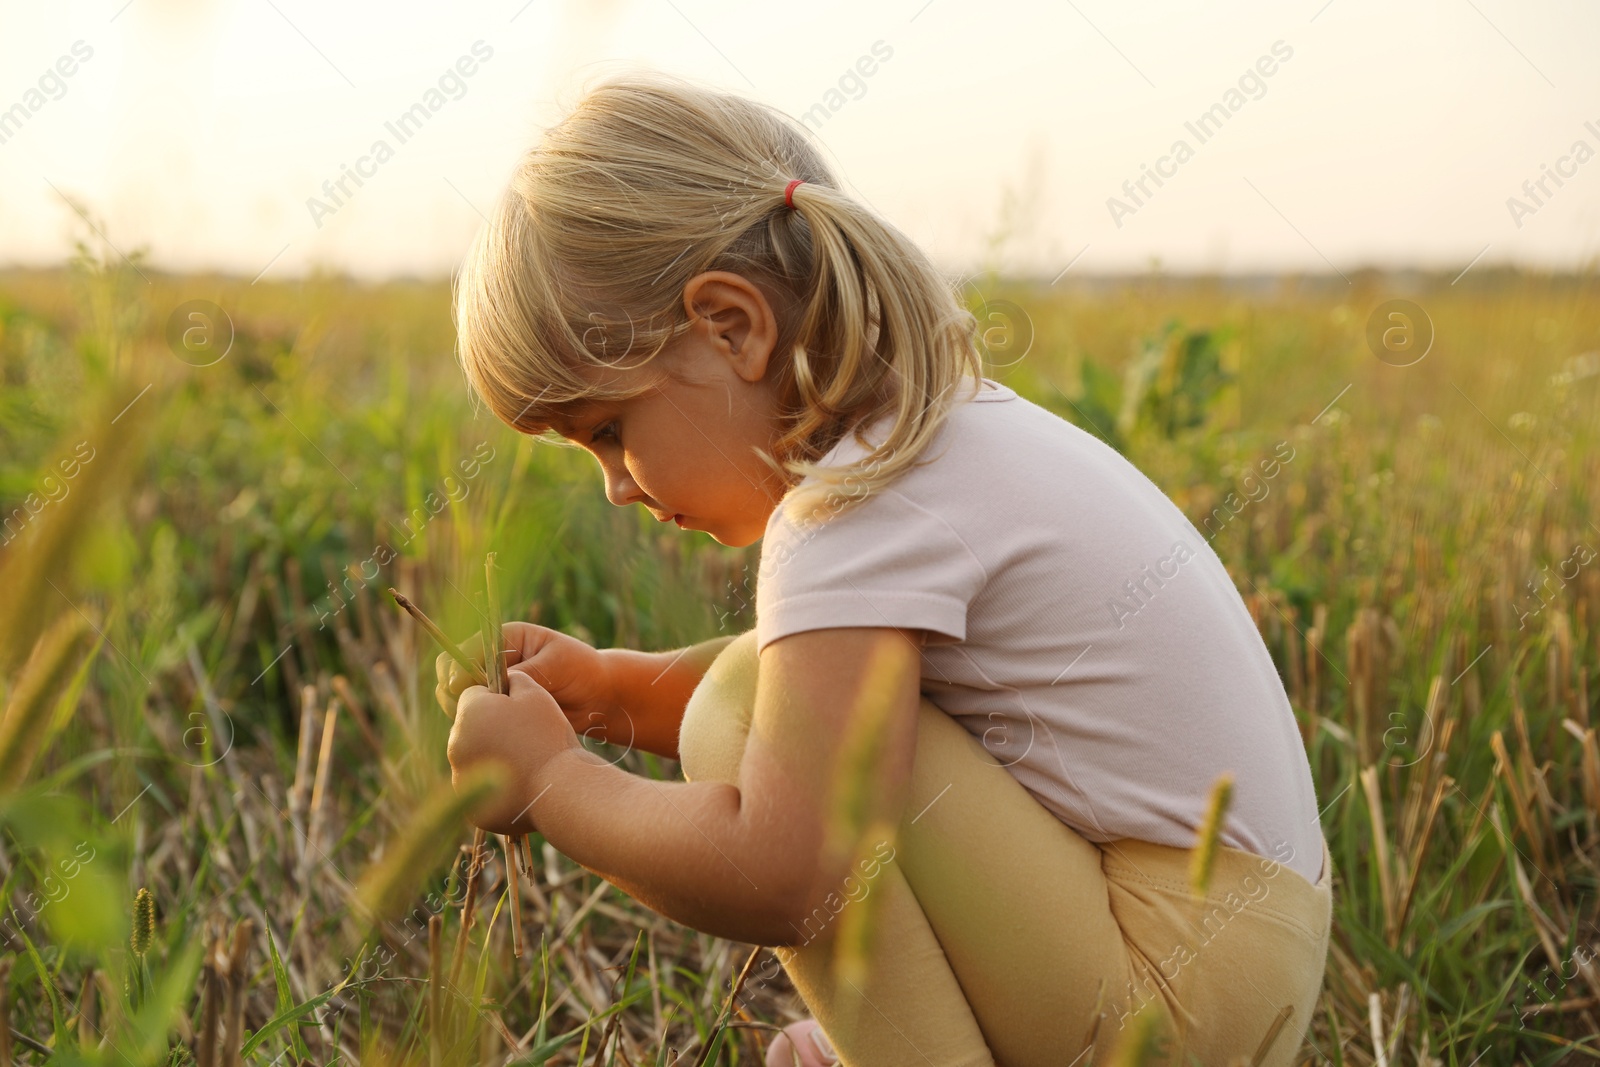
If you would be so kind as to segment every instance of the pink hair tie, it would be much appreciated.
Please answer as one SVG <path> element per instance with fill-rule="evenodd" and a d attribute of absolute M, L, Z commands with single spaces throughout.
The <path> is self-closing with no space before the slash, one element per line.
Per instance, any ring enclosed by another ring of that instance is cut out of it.
<path fill-rule="evenodd" d="M 794 206 L 792 199 L 792 193 L 797 186 L 804 183 L 804 179 L 797 179 L 789 181 L 784 194 L 785 204 L 787 208 L 792 210 Z"/>

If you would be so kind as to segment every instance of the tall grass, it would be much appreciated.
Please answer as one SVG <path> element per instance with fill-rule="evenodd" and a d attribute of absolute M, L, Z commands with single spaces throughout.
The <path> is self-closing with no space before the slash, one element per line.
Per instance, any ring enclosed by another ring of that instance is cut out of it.
<path fill-rule="evenodd" d="M 751 951 L 665 922 L 536 840 L 531 886 L 447 804 L 446 719 L 431 702 L 433 648 L 383 593 L 399 586 L 455 635 L 480 626 L 483 555 L 497 552 L 503 610 L 607 645 L 669 649 L 754 624 L 747 582 L 758 548 L 731 550 L 609 505 L 587 455 L 530 443 L 470 409 L 453 357 L 445 282 L 365 285 L 331 275 L 284 283 L 163 274 L 84 247 L 70 269 L 0 274 L 0 505 L 29 516 L 3 534 L 8 626 L 0 696 L 29 712 L 15 736 L 50 739 L 0 800 L 10 1024 L 15 1061 L 74 1063 L 660 1063 L 759 1060 L 763 1030 L 804 1010 L 781 980 L 745 986 L 723 1012 Z M 1335 865 L 1336 920 L 1325 991 L 1305 1052 L 1316 1063 L 1553 1063 L 1591 1059 L 1600 1025 L 1600 971 L 1594 967 L 1600 766 L 1595 730 L 1600 568 L 1597 526 L 1599 377 L 1582 355 L 1600 348 L 1595 279 L 1478 273 L 1463 279 L 1282 279 L 1253 291 L 1214 280 L 1131 279 L 1114 285 L 1048 288 L 988 278 L 981 289 L 1031 321 L 1031 345 L 992 375 L 1124 449 L 1187 513 L 1228 565 L 1284 677 L 1307 745 Z M 1439 330 L 1433 352 L 1411 368 L 1381 364 L 1363 343 L 1366 312 L 1393 294 L 1418 300 Z M 208 368 L 179 362 L 163 337 L 173 307 L 211 299 L 232 316 L 233 348 Z M 155 901 L 155 927 L 133 952 L 135 893 Z M 526 950 L 511 956 L 509 888 L 520 885 Z M 71 480 L 58 465 L 81 439 L 102 446 Z M 668 778 L 676 765 L 633 751 L 624 766 Z M 1204 356 L 1216 373 L 1173 377 L 1174 361 Z M 51 655 L 64 646 L 83 662 L 69 673 Z"/>

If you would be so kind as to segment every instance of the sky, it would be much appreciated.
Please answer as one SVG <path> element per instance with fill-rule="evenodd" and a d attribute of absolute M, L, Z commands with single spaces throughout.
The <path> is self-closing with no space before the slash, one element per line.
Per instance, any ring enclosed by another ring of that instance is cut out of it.
<path fill-rule="evenodd" d="M 514 0 L 441 4 L 314 3 L 309 0 L 114 0 L 41 4 L 0 0 L 0 266 L 59 264 L 91 223 L 123 255 L 142 248 L 157 267 L 283 278 L 327 268 L 375 278 L 454 271 L 522 153 L 581 95 L 584 82 L 625 67 L 650 66 L 765 101 L 807 123 L 847 186 L 954 272 L 989 270 L 1059 279 L 1067 273 L 1339 271 L 1378 266 L 1457 272 L 1494 264 L 1581 270 L 1600 254 L 1600 11 L 1592 0 L 1519 4 L 1506 0 L 1304 0 L 1226 4 L 919 0 L 742 4 L 727 0 Z M 403 143 L 387 126 L 433 89 L 444 101 Z M 336 207 L 323 188 L 348 166 L 369 173 Z M 394 150 L 379 163 L 371 150 L 380 138 Z"/>

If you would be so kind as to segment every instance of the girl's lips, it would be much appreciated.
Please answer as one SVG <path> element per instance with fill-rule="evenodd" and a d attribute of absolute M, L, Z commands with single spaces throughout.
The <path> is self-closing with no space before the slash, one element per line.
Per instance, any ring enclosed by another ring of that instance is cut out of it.
<path fill-rule="evenodd" d="M 685 527 L 682 514 L 675 514 L 673 517 L 673 521 L 681 528 Z"/>

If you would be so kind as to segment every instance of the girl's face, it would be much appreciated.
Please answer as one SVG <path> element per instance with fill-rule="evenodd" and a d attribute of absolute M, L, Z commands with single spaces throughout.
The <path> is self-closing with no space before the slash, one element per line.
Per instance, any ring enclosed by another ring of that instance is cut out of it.
<path fill-rule="evenodd" d="M 659 386 L 639 396 L 620 401 L 591 401 L 554 425 L 562 435 L 584 446 L 601 464 L 608 499 L 619 507 L 641 502 L 657 520 L 708 533 L 725 546 L 746 546 L 759 539 L 787 484 L 754 454 L 753 448 L 771 449 L 779 433 L 776 396 L 765 371 L 779 331 L 770 305 L 758 287 L 738 274 L 711 271 L 697 276 L 685 287 L 685 304 L 692 320 L 689 330 L 659 356 L 672 375 Z M 615 382 L 639 371 L 594 372 L 606 382 Z"/>

